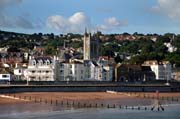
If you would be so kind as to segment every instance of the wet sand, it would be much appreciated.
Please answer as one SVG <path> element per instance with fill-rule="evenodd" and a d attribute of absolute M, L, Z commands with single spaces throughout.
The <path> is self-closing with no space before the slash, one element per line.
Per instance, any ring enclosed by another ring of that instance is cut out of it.
<path fill-rule="evenodd" d="M 78 92 L 35 92 L 31 93 L 19 93 L 15 94 L 15 97 L 19 99 L 10 99 L 14 97 L 14 94 L 7 95 L 11 97 L 0 97 L 0 113 L 14 112 L 15 109 L 18 112 L 23 112 L 30 111 L 34 112 L 39 111 L 62 110 L 71 108 L 73 103 L 76 105 L 72 108 L 77 107 L 78 102 L 81 106 L 85 104 L 95 106 L 95 104 L 97 104 L 99 108 L 103 103 L 103 106 L 111 105 L 110 106 L 114 105 L 118 107 L 121 105 L 122 106 L 149 106 L 154 104 L 155 99 L 149 98 L 144 98 L 144 95 L 154 96 L 155 98 L 156 94 L 157 93 L 122 93 L 118 92 L 118 93 L 97 92 L 88 92 L 84 93 Z M 180 98 L 180 93 L 159 93 L 160 97 L 162 96 L 167 97 Z M 164 104 L 171 103 L 166 101 L 162 101 L 163 105 Z M 67 107 L 67 101 L 68 103 L 71 107 Z M 63 105 L 60 104 L 63 102 Z M 180 102 L 176 102 L 176 103 L 180 103 Z"/>
<path fill-rule="evenodd" d="M 17 98 L 18 97 L 20 96 L 22 99 L 26 96 L 27 100 L 31 95 L 31 98 L 32 102 L 35 98 L 38 100 L 44 100 L 51 101 L 49 100 L 61 102 L 63 101 L 66 102 L 66 101 L 73 102 L 71 101 L 78 102 L 93 102 L 110 104 L 114 104 L 129 105 L 142 105 L 147 104 L 145 105 L 151 104 L 152 100 L 150 98 L 148 101 L 146 97 L 144 100 L 144 95 L 152 97 L 156 97 L 156 93 L 119 93 L 121 92 L 117 93 L 97 92 L 87 92 L 83 93 L 79 92 L 35 92 L 31 93 L 19 93 L 15 94 Z M 0 97 L 0 104 L 21 103 L 26 102 L 23 100 L 17 100 L 6 98 L 4 98 Z M 180 98 L 180 93 L 159 93 L 159 96 L 162 97 L 169 97 Z M 12 96 L 13 96 L 13 94 L 9 95 Z"/>
<path fill-rule="evenodd" d="M 142 101 L 144 97 L 144 95 L 151 97 L 157 97 L 157 94 L 155 93 L 141 93 L 137 92 L 125 93 L 118 92 L 118 93 L 97 92 L 76 92 L 35 92 L 31 93 L 16 93 L 15 96 L 17 98 L 21 97 L 20 98 L 22 99 L 12 99 L 0 96 L 0 104 L 6 104 L 21 103 L 25 102 L 30 101 L 28 97 L 31 97 L 32 100 L 36 98 L 38 100 L 51 100 L 56 101 L 54 100 L 61 101 L 68 101 L 85 102 L 108 102 L 111 104 L 118 101 L 119 103 L 122 102 L 121 104 L 125 104 L 123 105 L 130 104 L 138 104 L 137 101 Z M 159 93 L 159 97 L 167 97 L 171 98 L 172 97 L 176 98 L 180 98 L 180 93 Z M 13 97 L 14 95 L 15 94 L 10 94 L 10 97 Z M 25 95 L 27 100 L 24 100 Z M 145 100 L 143 100 L 147 102 L 149 101 Z M 8 96 L 7 93 L 6 95 Z"/>
<path fill-rule="evenodd" d="M 0 97 L 0 105 L 13 104 L 19 104 L 27 102 L 27 101 L 16 99 L 12 99 L 4 97 Z"/>

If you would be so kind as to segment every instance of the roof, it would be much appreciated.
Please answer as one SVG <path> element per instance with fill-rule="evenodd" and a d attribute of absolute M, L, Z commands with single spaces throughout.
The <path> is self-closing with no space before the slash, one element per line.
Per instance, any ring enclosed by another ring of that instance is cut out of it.
<path fill-rule="evenodd" d="M 120 65 L 116 68 L 122 68 L 130 70 L 137 70 L 135 71 L 140 70 L 141 70 L 141 65 L 133 65 L 127 64 L 124 64 Z"/>
<path fill-rule="evenodd" d="M 100 66 L 96 63 L 98 62 L 92 61 L 90 62 L 92 62 L 94 66 Z"/>
<path fill-rule="evenodd" d="M 72 62 L 68 61 L 63 61 L 59 63 L 73 64 L 84 64 L 82 62 L 78 61 L 70 61 Z"/>
<path fill-rule="evenodd" d="M 169 64 L 171 62 L 167 61 L 159 61 L 159 62 L 156 60 L 148 60 L 150 61 L 145 61 L 143 65 L 158 65 Z"/>
<path fill-rule="evenodd" d="M 40 57 L 36 57 L 33 59 L 38 60 L 52 60 L 52 58 L 47 56 L 38 56 Z"/>
<path fill-rule="evenodd" d="M 48 62 L 52 63 L 52 58 L 47 56 L 37 56 L 39 57 L 35 57 L 30 60 L 35 60 L 37 62 L 42 61 L 44 64 L 46 61 L 50 61 Z"/>
<path fill-rule="evenodd" d="M 4 68 L 0 68 L 0 74 L 10 74 L 10 70 L 9 72 L 8 70 Z"/>
<path fill-rule="evenodd" d="M 149 66 L 141 66 L 142 70 L 145 71 L 151 71 L 151 67 Z"/>

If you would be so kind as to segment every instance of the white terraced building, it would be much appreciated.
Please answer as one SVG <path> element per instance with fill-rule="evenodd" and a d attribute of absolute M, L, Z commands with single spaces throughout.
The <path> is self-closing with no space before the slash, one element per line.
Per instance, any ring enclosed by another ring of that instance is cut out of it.
<path fill-rule="evenodd" d="M 57 77 L 58 81 L 112 81 L 113 73 L 113 68 L 111 66 L 100 64 L 97 62 L 89 60 L 79 61 L 74 60 L 70 60 L 70 61 L 59 62 L 57 66 Z"/>
<path fill-rule="evenodd" d="M 171 80 L 172 68 L 172 67 L 169 61 L 164 61 L 160 62 L 156 61 L 152 60 L 154 61 L 148 61 L 144 62 L 144 64 L 142 65 L 146 66 L 150 66 L 152 71 L 154 72 L 156 76 L 156 80 Z"/>
<path fill-rule="evenodd" d="M 67 61 L 59 62 L 57 65 L 57 80 L 60 81 L 83 81 L 84 79 L 84 64 L 82 62 L 78 61 L 74 61 L 70 60 L 71 61 Z"/>
<path fill-rule="evenodd" d="M 27 81 L 55 81 L 56 77 L 56 72 L 55 68 L 56 64 L 56 60 L 55 58 L 47 57 L 33 57 L 31 58 L 30 56 L 28 67 L 25 72 L 25 76 Z"/>

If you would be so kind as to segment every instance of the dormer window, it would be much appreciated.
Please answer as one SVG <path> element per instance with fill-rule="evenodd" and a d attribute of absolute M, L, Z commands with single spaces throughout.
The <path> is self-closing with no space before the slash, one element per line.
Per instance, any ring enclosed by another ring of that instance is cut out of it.
<path fill-rule="evenodd" d="M 33 67 L 34 66 L 36 65 L 36 61 L 34 59 L 32 62 Z"/>
<path fill-rule="evenodd" d="M 39 60 L 39 65 L 43 65 L 43 61 L 41 60 Z"/>
<path fill-rule="evenodd" d="M 47 65 L 50 65 L 50 61 L 48 59 L 46 62 Z"/>

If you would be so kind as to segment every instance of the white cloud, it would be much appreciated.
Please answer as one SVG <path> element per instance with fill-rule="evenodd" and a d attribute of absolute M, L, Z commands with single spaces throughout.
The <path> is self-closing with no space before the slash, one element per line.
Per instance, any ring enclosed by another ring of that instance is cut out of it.
<path fill-rule="evenodd" d="M 103 20 L 105 21 L 101 24 L 99 25 L 92 25 L 92 24 L 89 17 L 88 17 L 82 12 L 79 12 L 75 13 L 71 16 L 67 18 L 59 15 L 54 15 L 47 18 L 47 22 L 46 22 L 48 27 L 59 31 L 63 33 L 67 33 L 71 32 L 76 33 L 83 33 L 86 26 L 90 31 L 96 31 L 98 28 L 98 30 L 107 31 L 116 30 L 123 26 L 127 25 L 127 21 L 121 21 L 114 17 L 110 17 Z"/>
<path fill-rule="evenodd" d="M 47 18 L 47 26 L 51 28 L 53 28 L 64 33 L 72 32 L 75 33 L 80 33 L 84 32 L 84 28 L 86 27 L 90 28 L 91 27 L 90 23 L 90 19 L 82 12 L 78 12 L 74 14 L 68 18 L 58 15 L 54 15 Z"/>
<path fill-rule="evenodd" d="M 76 13 L 69 18 L 69 22 L 72 24 L 78 24 L 85 23 L 89 22 L 89 18 L 82 12 L 78 12 Z"/>
<path fill-rule="evenodd" d="M 97 25 L 97 27 L 99 30 L 108 31 L 115 30 L 121 28 L 123 26 L 129 25 L 128 24 L 128 22 L 126 20 L 122 21 L 119 20 L 115 17 L 110 17 L 106 19 L 105 19 L 103 24 L 99 25 Z"/>
<path fill-rule="evenodd" d="M 55 28 L 57 30 L 65 29 L 68 24 L 67 23 L 66 19 L 64 17 L 56 15 L 48 17 L 47 22 L 48 27 L 53 28 Z"/>
<path fill-rule="evenodd" d="M 169 18 L 174 19 L 180 19 L 180 0 L 157 0 L 158 5 L 157 6 L 153 6 L 152 9 L 154 9 L 154 10 L 164 14 L 168 16 Z"/>

